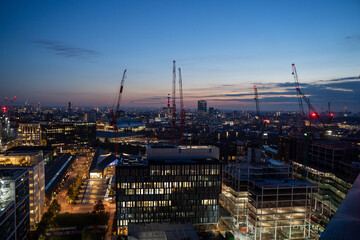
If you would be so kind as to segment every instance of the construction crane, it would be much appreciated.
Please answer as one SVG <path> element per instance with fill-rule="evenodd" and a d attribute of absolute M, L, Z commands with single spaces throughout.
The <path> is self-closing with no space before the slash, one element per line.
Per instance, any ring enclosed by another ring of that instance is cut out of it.
<path fill-rule="evenodd" d="M 305 114 L 304 115 L 304 110 L 302 100 L 304 100 L 307 105 L 309 109 L 309 115 L 310 119 L 313 119 L 318 118 L 319 120 L 319 115 L 318 113 L 311 103 L 309 99 L 310 98 L 307 98 L 300 88 L 296 68 L 294 62 L 292 65 L 292 74 L 294 77 L 295 84 L 298 100 L 299 104 L 300 112 L 301 117 L 303 118 Z"/>
<path fill-rule="evenodd" d="M 254 98 L 256 105 L 256 113 L 259 119 L 260 124 L 261 123 L 261 119 L 259 105 L 259 101 L 257 87 L 258 86 L 254 85 L 254 92 L 255 96 Z"/>
<path fill-rule="evenodd" d="M 304 100 L 308 107 L 309 111 L 309 119 L 319 119 L 321 124 L 323 124 L 319 117 L 318 113 L 313 106 L 310 101 L 305 95 L 300 88 L 299 82 L 298 78 L 295 64 L 293 62 L 292 67 L 292 74 L 294 77 L 295 85 L 299 104 L 301 121 L 303 125 L 303 120 L 305 117 L 305 115 L 302 100 Z M 303 138 L 303 143 L 302 157 L 301 155 L 303 165 L 306 166 L 306 170 L 305 177 L 303 173 L 302 175 L 306 178 L 304 179 L 308 180 L 308 165 L 307 167 L 308 159 L 308 152 L 310 144 L 312 140 L 312 136 L 311 132 L 309 133 L 305 132 Z M 295 181 L 297 177 L 298 168 L 296 165 L 295 170 Z"/>
<path fill-rule="evenodd" d="M 293 74 L 295 84 L 297 97 L 299 106 L 300 116 L 303 117 L 304 117 L 304 110 L 302 101 L 301 96 L 299 92 L 300 91 L 300 87 L 298 79 L 298 77 L 295 65 L 293 62 L 292 67 L 292 76 Z"/>
<path fill-rule="evenodd" d="M 120 107 L 122 94 L 125 80 L 126 76 L 126 70 L 127 72 L 126 68 L 123 73 L 118 97 L 117 102 L 116 108 L 115 109 L 115 113 L 113 109 L 110 109 L 110 111 L 112 119 L 111 124 L 114 128 L 114 138 L 115 146 L 114 150 L 115 152 L 115 156 L 118 152 L 117 143 L 118 130 L 117 123 L 119 116 L 119 109 Z"/>
<path fill-rule="evenodd" d="M 6 106 L 8 98 L 9 97 L 5 97 L 4 100 L 4 107 L 3 105 L 2 109 L 4 113 L 4 115 L 7 111 L 8 110 Z"/>
<path fill-rule="evenodd" d="M 259 144 L 260 148 L 262 148 L 264 143 L 265 133 L 264 128 L 266 127 L 264 126 L 265 122 L 262 118 L 260 113 L 259 100 L 258 94 L 257 87 L 258 86 L 254 85 L 254 98 L 256 105 L 256 113 L 258 117 L 258 121 L 259 135 Z M 267 137 L 267 132 L 266 135 Z"/>
<path fill-rule="evenodd" d="M 173 60 L 173 70 L 172 87 L 172 144 L 176 144 L 175 133 L 176 129 L 176 69 L 175 60 Z"/>
<path fill-rule="evenodd" d="M 9 120 L 11 116 L 10 117 L 10 113 L 13 107 L 15 101 L 17 97 L 15 96 L 10 99 L 10 103 L 8 104 L 7 105 L 8 99 L 8 97 L 5 97 L 4 100 L 4 107 L 3 105 L 2 109 L 4 113 L 5 115 L 5 113 L 8 114 Z"/>
<path fill-rule="evenodd" d="M 328 115 L 329 113 L 328 118 L 328 122 L 331 123 L 334 116 L 334 114 L 335 113 L 331 112 L 330 102 L 328 102 Z"/>
<path fill-rule="evenodd" d="M 181 68 L 178 68 L 179 74 L 179 85 L 180 103 L 180 117 L 181 121 L 180 130 L 180 142 L 181 146 L 183 144 L 184 134 L 185 116 L 185 110 L 183 102 L 183 98 L 182 81 Z"/>

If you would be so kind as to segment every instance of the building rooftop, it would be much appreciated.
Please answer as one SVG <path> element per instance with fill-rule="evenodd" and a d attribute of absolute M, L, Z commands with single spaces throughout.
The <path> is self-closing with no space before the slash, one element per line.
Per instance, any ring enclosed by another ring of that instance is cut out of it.
<path fill-rule="evenodd" d="M 129 239 L 152 239 L 157 240 L 161 239 L 168 240 L 185 240 L 183 239 L 199 240 L 199 238 L 191 223 L 148 223 L 147 224 L 141 223 L 129 223 L 128 228 L 128 235 Z"/>
<path fill-rule="evenodd" d="M 38 150 L 32 150 L 28 151 L 14 151 L 10 152 L 0 153 L 0 157 L 1 155 L 4 156 L 20 156 L 24 155 L 29 156 L 35 156 L 39 154 L 41 152 L 42 154 L 42 151 Z"/>
<path fill-rule="evenodd" d="M 114 132 L 104 131 L 96 131 L 96 137 L 101 138 L 109 138 L 107 139 L 115 138 L 115 134 Z M 134 137 L 139 137 L 144 135 L 132 133 L 125 133 L 121 132 L 117 134 L 118 139 L 119 138 Z"/>
<path fill-rule="evenodd" d="M 73 161 L 74 157 L 68 153 L 60 155 L 50 163 L 45 166 L 45 192 L 51 192 L 54 188 L 59 182 L 62 179 L 63 175 Z"/>
<path fill-rule="evenodd" d="M 147 145 L 146 148 L 149 149 L 214 149 L 218 148 L 216 146 L 208 145 L 194 145 L 196 146 L 190 145 L 172 145 L 164 144 L 160 144 L 158 145 Z"/>
<path fill-rule="evenodd" d="M 55 150 L 57 148 L 50 146 L 15 146 L 17 147 L 13 147 L 5 151 L 8 152 L 21 152 L 34 151 L 38 151 L 42 150 L 44 152 L 50 152 Z"/>
<path fill-rule="evenodd" d="M 219 148 L 217 147 L 208 145 L 204 146 L 195 146 L 183 145 L 179 146 L 169 145 L 146 145 L 146 153 L 148 160 L 157 160 L 155 161 L 164 160 L 182 160 L 186 159 L 190 160 L 199 159 L 219 159 Z"/>
<path fill-rule="evenodd" d="M 102 171 L 109 165 L 113 163 L 113 162 L 117 160 L 117 157 L 112 153 L 107 155 L 104 149 L 99 149 L 95 154 L 92 162 L 89 169 L 90 172 L 96 169 Z"/>
<path fill-rule="evenodd" d="M 280 188 L 299 187 L 316 187 L 318 186 L 309 182 L 301 181 L 288 180 L 270 179 L 266 179 L 264 180 L 255 180 L 255 184 L 260 187 L 263 188 Z"/>
<path fill-rule="evenodd" d="M 158 159 L 160 160 L 154 159 L 149 160 L 148 159 L 149 163 L 156 164 L 164 164 L 162 163 L 171 164 L 177 164 L 182 163 L 195 164 L 199 163 L 203 164 L 206 163 L 210 164 L 215 163 L 220 163 L 220 160 L 219 160 L 215 158 L 199 158 L 191 159 L 193 158 L 189 158 L 185 159 Z"/>
<path fill-rule="evenodd" d="M 2 179 L 3 180 L 15 180 L 20 176 L 24 174 L 24 173 L 29 170 L 23 169 L 19 169 L 5 168 L 0 167 L 0 183 Z"/>
<path fill-rule="evenodd" d="M 330 148 L 336 150 L 342 150 L 350 148 L 359 148 L 359 146 L 353 146 L 355 145 L 349 142 L 341 141 L 330 141 L 318 140 L 311 143 L 314 145 L 320 146 L 326 148 Z"/>
<path fill-rule="evenodd" d="M 122 166 L 136 167 L 137 166 L 147 166 L 148 164 L 147 158 L 143 156 L 137 155 L 122 154 L 120 158 L 121 159 L 119 165 Z"/>

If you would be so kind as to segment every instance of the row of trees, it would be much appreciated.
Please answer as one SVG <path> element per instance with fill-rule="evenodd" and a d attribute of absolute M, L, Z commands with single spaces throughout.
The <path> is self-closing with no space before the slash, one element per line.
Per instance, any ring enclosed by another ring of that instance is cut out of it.
<path fill-rule="evenodd" d="M 61 206 L 57 201 L 55 198 L 50 204 L 48 210 L 43 216 L 40 222 L 37 227 L 36 231 L 35 231 L 31 234 L 31 238 L 35 240 L 41 239 L 45 239 L 46 238 L 45 236 L 46 230 L 52 227 L 56 227 L 55 218 L 61 210 Z"/>
<path fill-rule="evenodd" d="M 67 197 L 71 203 L 75 204 L 79 194 L 81 185 L 82 183 L 82 172 L 81 172 L 77 174 L 74 180 L 71 184 L 69 188 L 67 193 Z"/>
<path fill-rule="evenodd" d="M 93 208 L 93 212 L 96 213 L 103 213 L 105 211 L 105 207 L 103 203 L 102 199 L 100 199 L 96 201 Z"/>

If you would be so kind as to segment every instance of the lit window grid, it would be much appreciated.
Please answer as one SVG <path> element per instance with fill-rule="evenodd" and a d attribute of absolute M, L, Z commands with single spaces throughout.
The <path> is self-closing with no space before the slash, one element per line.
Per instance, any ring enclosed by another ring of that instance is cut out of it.
<path fill-rule="evenodd" d="M 218 214 L 218 194 L 220 193 L 221 177 L 221 165 L 154 165 L 150 167 L 151 178 L 158 178 L 159 181 L 149 182 L 151 181 L 140 181 L 132 182 L 134 177 L 121 175 L 121 183 L 117 184 L 119 201 L 117 207 L 118 213 L 118 226 L 127 226 L 129 221 L 136 222 L 169 221 L 169 219 L 191 219 L 193 223 L 203 223 L 216 222 Z M 165 179 L 172 180 L 181 180 L 179 181 L 160 181 Z M 165 200 L 157 200 L 153 201 L 151 200 L 160 198 Z M 144 170 L 136 172 L 144 174 Z M 206 195 L 213 195 L 205 199 Z M 200 174 L 210 174 L 208 175 L 198 175 Z M 131 199 L 135 201 L 127 201 Z"/>

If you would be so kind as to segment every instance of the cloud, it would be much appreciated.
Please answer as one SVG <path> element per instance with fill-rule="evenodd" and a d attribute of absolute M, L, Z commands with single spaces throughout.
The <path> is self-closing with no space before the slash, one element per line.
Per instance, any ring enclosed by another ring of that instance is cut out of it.
<path fill-rule="evenodd" d="M 100 53 L 96 51 L 84 48 L 78 47 L 73 46 L 69 44 L 57 41 L 45 40 L 35 40 L 34 43 L 39 44 L 48 49 L 53 51 L 54 52 L 58 55 L 69 58 L 80 58 L 95 57 L 100 55 Z"/>
<path fill-rule="evenodd" d="M 337 79 L 323 80 L 319 80 L 315 82 L 322 84 L 323 83 L 341 82 L 345 82 L 360 81 L 360 76 L 352 76 L 352 77 L 336 78 Z"/>
<path fill-rule="evenodd" d="M 271 102 L 272 103 L 276 102 L 281 103 L 296 103 L 297 101 L 295 94 L 294 96 L 288 97 L 278 96 L 280 97 L 270 97 L 266 98 L 266 102 L 266 103 Z M 248 102 L 253 103 L 255 99 L 251 98 L 244 99 L 232 98 L 217 98 L 215 99 L 208 99 L 206 100 L 211 101 L 230 102 Z M 265 102 L 261 102 L 264 103 L 265 103 Z"/>
<path fill-rule="evenodd" d="M 360 82 L 359 77 L 355 76 L 346 77 L 324 80 L 320 80 L 304 83 L 300 83 L 301 88 L 304 93 L 310 100 L 317 110 L 321 111 L 325 109 L 329 100 L 334 110 L 340 111 L 343 107 L 345 105 L 354 109 L 358 109 L 358 105 L 360 101 Z M 296 108 L 297 100 L 295 85 L 293 82 L 286 82 L 282 83 L 276 82 L 270 82 L 266 83 L 257 83 L 259 92 L 260 104 L 265 109 L 269 108 L 273 109 L 272 105 L 282 106 L 285 108 L 292 109 Z M 251 84 L 245 85 L 235 85 L 231 88 L 237 91 L 225 91 L 228 89 L 223 89 L 220 91 L 218 87 L 216 93 L 208 92 L 203 95 L 199 94 L 195 96 L 186 98 L 195 99 L 204 98 L 210 102 L 210 104 L 223 103 L 227 105 L 232 103 L 235 104 L 243 103 L 251 107 L 254 102 L 254 94 Z"/>
<path fill-rule="evenodd" d="M 240 97 L 247 96 L 251 97 L 252 100 L 254 96 L 254 92 L 251 91 L 247 93 L 229 94 L 225 94 L 207 95 L 202 97 L 206 97 L 209 98 L 220 97 Z M 270 91 L 268 92 L 261 92 L 260 96 L 275 95 L 289 95 L 289 91 L 281 91 L 283 92 L 275 91 Z M 294 92 L 295 94 L 295 91 Z M 290 93 L 291 95 L 291 92 Z"/>
<path fill-rule="evenodd" d="M 355 35 L 351 35 L 344 37 L 347 39 L 351 39 L 360 40 L 360 34 L 353 34 Z"/>
<path fill-rule="evenodd" d="M 349 89 L 339 88 L 330 87 L 326 87 L 326 89 L 330 90 L 339 91 L 349 92 L 353 92 L 353 89 Z"/>

